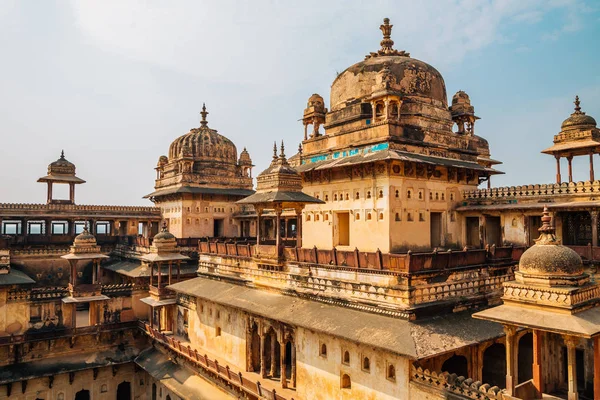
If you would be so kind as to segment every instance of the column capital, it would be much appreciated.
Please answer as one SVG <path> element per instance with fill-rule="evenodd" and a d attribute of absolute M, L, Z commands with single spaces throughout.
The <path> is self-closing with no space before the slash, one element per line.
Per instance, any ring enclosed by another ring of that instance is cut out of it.
<path fill-rule="evenodd" d="M 509 336 L 513 336 L 516 334 L 517 328 L 516 326 L 510 325 L 503 325 L 503 329 L 506 335 Z"/>
<path fill-rule="evenodd" d="M 563 336 L 563 339 L 565 343 L 568 348 L 572 348 L 576 347 L 579 343 L 580 340 L 579 337 L 573 336 Z"/>

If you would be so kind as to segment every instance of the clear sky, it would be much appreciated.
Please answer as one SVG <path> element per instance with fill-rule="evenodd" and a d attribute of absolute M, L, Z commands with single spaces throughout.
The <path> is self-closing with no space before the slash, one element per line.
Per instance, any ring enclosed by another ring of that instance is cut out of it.
<path fill-rule="evenodd" d="M 378 28 L 384 16 L 392 19 L 394 46 L 436 67 L 444 77 L 450 99 L 457 90 L 466 90 L 479 117 L 475 132 L 489 140 L 493 158 L 503 161 L 506 175 L 493 178 L 494 185 L 549 183 L 555 179 L 555 160 L 539 151 L 550 146 L 563 121 L 572 112 L 574 95 L 580 95 L 583 110 L 600 121 L 600 1 L 554 0 L 370 1 L 183 1 L 122 0 L 42 1 L 0 0 L 0 202 L 45 202 L 45 186 L 35 182 L 64 148 L 66 157 L 77 165 L 77 174 L 88 182 L 77 189 L 78 204 L 149 204 L 141 197 L 153 190 L 157 158 L 166 153 L 172 140 L 198 125 L 202 102 L 207 102 L 209 126 L 232 140 L 240 151 L 246 146 L 254 161 L 256 175 L 269 163 L 273 139 L 285 141 L 289 156 L 294 153 L 304 134 L 299 120 L 310 94 L 319 92 L 329 104 L 329 88 L 336 74 L 379 48 L 381 33 Z M 575 180 L 587 180 L 587 159 L 575 163 Z M 600 161 L 596 158 L 596 172 L 600 178 Z"/>

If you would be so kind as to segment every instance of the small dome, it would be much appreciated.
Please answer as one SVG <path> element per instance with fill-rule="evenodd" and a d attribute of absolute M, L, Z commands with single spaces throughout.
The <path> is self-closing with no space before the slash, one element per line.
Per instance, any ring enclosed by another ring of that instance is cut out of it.
<path fill-rule="evenodd" d="M 173 234 L 168 231 L 167 227 L 166 222 L 163 222 L 162 228 L 161 232 L 160 232 L 154 236 L 153 241 L 154 242 L 160 241 L 158 242 L 171 241 L 176 240 L 176 238 Z"/>
<path fill-rule="evenodd" d="M 168 163 L 168 157 L 167 157 L 163 155 L 161 157 L 160 155 L 157 165 L 160 166 L 164 165 Z"/>
<path fill-rule="evenodd" d="M 252 165 L 252 161 L 248 152 L 246 148 L 244 147 L 243 151 L 240 153 L 239 160 L 239 164 L 242 165 Z"/>
<path fill-rule="evenodd" d="M 470 104 L 470 99 L 467 93 L 461 90 L 454 95 L 452 99 L 452 103 L 453 105 L 462 103 L 463 104 Z"/>
<path fill-rule="evenodd" d="M 542 219 L 543 225 L 539 230 L 541 235 L 536 241 L 535 245 L 526 250 L 520 258 L 519 267 L 519 272 L 530 276 L 539 277 L 554 277 L 558 278 L 579 276 L 583 274 L 583 264 L 580 256 L 573 250 L 568 247 L 561 245 L 554 235 L 554 228 L 550 224 L 551 218 L 547 209 L 545 206 Z"/>
<path fill-rule="evenodd" d="M 234 144 L 227 138 L 217 133 L 217 131 L 208 127 L 206 117 L 208 113 L 204 104 L 201 112 L 202 118 L 200 127 L 191 129 L 188 133 L 174 140 L 170 146 L 168 156 L 171 161 L 183 156 L 188 157 L 193 157 L 194 161 L 226 162 L 235 165 L 237 162 L 237 150 Z"/>
<path fill-rule="evenodd" d="M 96 243 L 96 239 L 94 235 L 93 235 L 89 232 L 87 224 L 86 224 L 82 232 L 74 238 L 74 244 L 87 244 L 91 243 L 95 245 Z"/>
<path fill-rule="evenodd" d="M 307 107 L 313 107 L 316 109 L 323 109 L 325 108 L 324 101 L 323 97 L 318 94 L 315 93 L 309 97 L 307 104 Z"/>
<path fill-rule="evenodd" d="M 593 117 L 587 115 L 583 112 L 581 110 L 579 98 L 577 95 L 574 104 L 575 102 L 575 111 L 567 119 L 562 122 L 561 129 L 563 130 L 584 129 L 595 128 L 597 123 Z"/>
<path fill-rule="evenodd" d="M 59 159 L 51 163 L 48 167 L 48 175 L 57 175 L 55 174 L 64 175 L 75 175 L 75 165 L 67 160 L 66 159 L 63 151 L 61 151 L 61 155 Z"/>

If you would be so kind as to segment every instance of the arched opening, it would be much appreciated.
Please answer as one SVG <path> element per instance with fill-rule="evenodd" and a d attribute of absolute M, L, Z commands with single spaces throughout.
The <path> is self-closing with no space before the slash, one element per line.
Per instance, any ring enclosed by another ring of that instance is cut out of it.
<path fill-rule="evenodd" d="M 323 356 L 327 356 L 327 348 L 326 344 L 322 343 L 324 344 L 321 344 L 320 351 L 320 355 Z"/>
<path fill-rule="evenodd" d="M 364 357 L 363 360 L 362 365 L 362 369 L 366 371 L 370 371 L 370 361 L 368 357 Z"/>
<path fill-rule="evenodd" d="M 468 362 L 466 357 L 458 355 L 454 355 L 444 362 L 442 366 L 442 372 L 454 373 L 458 376 L 468 377 Z"/>
<path fill-rule="evenodd" d="M 490 346 L 484 351 L 483 358 L 482 381 L 493 386 L 497 386 L 501 388 L 505 388 L 506 378 L 506 352 L 505 345 L 500 343 L 495 343 Z"/>
<path fill-rule="evenodd" d="M 152 390 L 151 399 L 153 400 L 157 400 L 157 388 L 155 383 L 154 382 L 152 386 Z"/>
<path fill-rule="evenodd" d="M 522 383 L 527 381 L 533 378 L 533 373 L 532 369 L 533 363 L 533 336 L 531 332 L 525 334 L 520 338 L 518 346 L 518 383 Z"/>
<path fill-rule="evenodd" d="M 351 387 L 351 380 L 348 374 L 343 374 L 341 380 L 341 388 L 346 389 L 350 389 Z"/>
<path fill-rule="evenodd" d="M 342 362 L 345 364 L 349 364 L 350 362 L 350 356 L 348 351 L 344 351 L 343 358 Z"/>
<path fill-rule="evenodd" d="M 395 369 L 394 365 L 390 365 L 392 364 L 388 365 L 387 374 L 387 378 L 391 380 L 395 380 L 396 378 Z"/>
<path fill-rule="evenodd" d="M 90 391 L 88 390 L 82 390 L 78 392 L 77 392 L 75 396 L 75 400 L 90 400 Z"/>
<path fill-rule="evenodd" d="M 251 371 L 255 372 L 260 371 L 260 337 L 258 333 L 258 328 L 256 324 L 257 323 L 253 323 L 251 331 Z"/>
<path fill-rule="evenodd" d="M 131 400 L 131 386 L 130 382 L 123 382 L 118 385 L 117 390 L 117 400 Z"/>
<path fill-rule="evenodd" d="M 391 102 L 390 107 L 390 118 L 393 120 L 398 120 L 399 114 L 399 110 L 398 103 L 396 102 Z"/>
<path fill-rule="evenodd" d="M 384 115 L 384 103 L 380 102 L 379 102 L 377 103 L 376 104 L 376 109 L 375 107 L 376 113 L 376 119 L 379 119 L 383 117 Z"/>
<path fill-rule="evenodd" d="M 171 399 L 170 395 L 167 395 L 166 398 L 166 400 L 171 400 Z"/>

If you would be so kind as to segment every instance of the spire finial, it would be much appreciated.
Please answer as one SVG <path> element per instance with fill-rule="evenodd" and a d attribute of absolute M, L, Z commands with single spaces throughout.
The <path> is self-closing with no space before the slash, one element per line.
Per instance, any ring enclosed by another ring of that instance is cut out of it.
<path fill-rule="evenodd" d="M 167 224 L 166 220 L 163 220 L 162 225 L 162 232 L 166 232 L 168 231 L 167 228 Z"/>
<path fill-rule="evenodd" d="M 277 146 L 276 141 L 274 141 L 273 150 L 273 159 L 274 161 L 277 160 L 278 156 L 277 155 Z"/>
<path fill-rule="evenodd" d="M 64 159 L 63 160 L 65 159 L 64 150 L 65 149 L 61 150 L 61 154 L 60 159 Z"/>
<path fill-rule="evenodd" d="M 280 158 L 285 159 L 284 144 L 283 140 L 282 139 L 281 143 Z"/>
<path fill-rule="evenodd" d="M 206 110 L 205 103 L 203 103 L 202 110 L 200 113 L 202 117 L 201 121 L 201 125 L 202 127 L 206 127 L 207 126 L 207 122 L 206 118 L 209 113 Z"/>
<path fill-rule="evenodd" d="M 383 34 L 383 40 L 380 42 L 381 46 L 381 50 L 386 53 L 392 51 L 393 49 L 394 42 L 391 38 L 391 33 L 393 25 L 388 22 L 390 22 L 389 18 L 384 18 L 383 23 L 380 28 Z"/>
<path fill-rule="evenodd" d="M 581 110 L 579 97 L 580 96 L 576 95 L 574 103 L 575 105 L 575 113 L 581 113 Z"/>
<path fill-rule="evenodd" d="M 301 154 L 302 154 L 302 143 L 299 143 L 298 148 L 298 153 Z"/>
<path fill-rule="evenodd" d="M 88 221 L 85 221 L 84 226 L 82 233 L 89 233 L 88 226 Z"/>
<path fill-rule="evenodd" d="M 541 219 L 542 225 L 538 230 L 540 233 L 539 237 L 535 241 L 537 245 L 556 245 L 560 244 L 560 241 L 556 239 L 555 232 L 555 227 L 551 224 L 552 218 L 548 209 L 547 206 L 544 206 L 543 215 Z"/>

